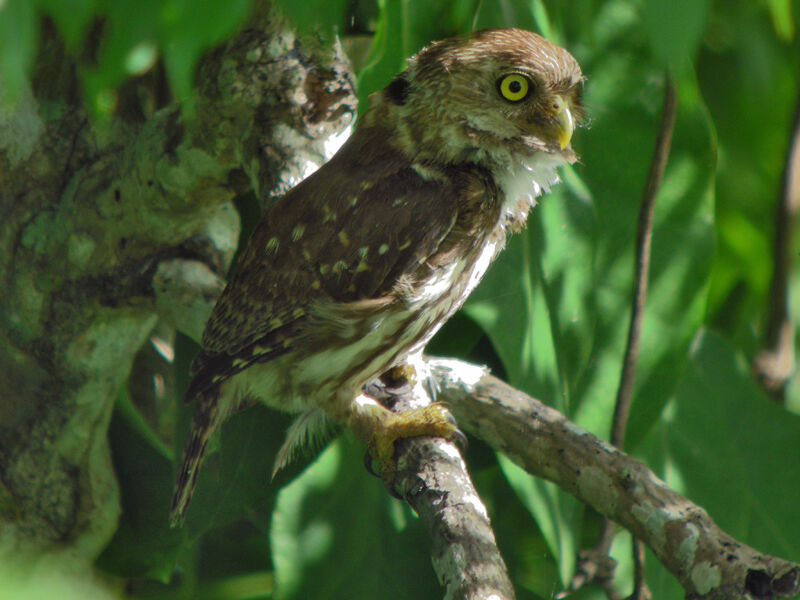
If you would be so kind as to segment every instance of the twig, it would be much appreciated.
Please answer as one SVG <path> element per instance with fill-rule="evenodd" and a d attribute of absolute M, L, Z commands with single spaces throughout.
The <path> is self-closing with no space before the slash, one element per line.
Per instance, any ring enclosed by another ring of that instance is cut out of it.
<path fill-rule="evenodd" d="M 634 561 L 634 581 L 633 592 L 628 600 L 651 600 L 652 596 L 646 584 L 644 564 L 645 558 L 645 546 L 641 539 L 636 538 L 633 540 L 632 549 Z"/>
<path fill-rule="evenodd" d="M 765 555 L 734 539 L 719 528 L 704 510 L 668 487 L 644 465 L 569 421 L 563 415 L 492 376 L 484 369 L 461 361 L 446 359 L 429 359 L 428 363 L 440 388 L 439 397 L 447 403 L 462 428 L 508 456 L 533 475 L 549 480 L 625 528 L 647 545 L 660 561 L 680 582 L 690 599 L 725 600 L 748 597 L 761 599 L 791 597 L 800 591 L 800 565 L 778 558 Z"/>
<path fill-rule="evenodd" d="M 662 179 L 670 148 L 676 110 L 675 86 L 667 74 L 665 82 L 665 95 L 660 126 L 655 148 L 642 198 L 637 230 L 633 303 L 623 366 L 617 396 L 610 439 L 613 445 L 619 448 L 623 448 L 636 371 L 647 292 L 652 232 L 652 221 L 657 192 Z"/>
<path fill-rule="evenodd" d="M 800 204 L 800 90 L 796 102 L 791 139 L 784 170 L 781 193 L 775 213 L 775 234 L 773 248 L 773 271 L 771 280 L 765 330 L 765 347 L 755 358 L 753 367 L 756 374 L 765 389 L 779 402 L 783 402 L 784 385 L 794 371 L 794 328 L 788 312 L 789 298 L 788 282 L 792 259 L 791 244 L 798 208 Z"/>
<path fill-rule="evenodd" d="M 628 335 L 610 434 L 611 444 L 618 448 L 623 448 L 635 379 L 648 286 L 653 214 L 657 195 L 668 158 L 674 126 L 676 107 L 675 87 L 668 73 L 665 77 L 665 94 L 659 131 L 645 186 L 643 190 L 637 227 L 636 252 L 634 271 L 634 287 Z M 576 590 L 594 579 L 596 574 L 607 570 L 596 563 L 605 560 L 614 538 L 615 524 L 607 519 L 593 548 L 584 554 L 577 572 L 570 583 L 570 590 Z M 646 584 L 643 577 L 635 582 L 633 598 L 647 597 Z M 644 559 L 644 553 L 633 551 L 635 572 L 643 572 L 643 565 L 637 561 Z"/>

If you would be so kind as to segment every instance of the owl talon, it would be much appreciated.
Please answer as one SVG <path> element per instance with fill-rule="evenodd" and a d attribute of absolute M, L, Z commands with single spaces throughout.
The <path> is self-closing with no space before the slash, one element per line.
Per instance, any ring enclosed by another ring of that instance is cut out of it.
<path fill-rule="evenodd" d="M 454 418 L 442 404 L 432 404 L 424 407 L 397 414 L 387 411 L 377 427 L 373 427 L 372 431 L 367 437 L 367 452 L 364 458 L 365 467 L 370 474 L 381 478 L 389 491 L 394 495 L 393 483 L 397 472 L 397 465 L 394 457 L 396 440 L 400 439 L 425 436 L 440 437 L 452 441 L 462 448 L 466 448 L 466 436 L 457 428 Z M 373 461 L 378 462 L 378 473 L 373 467 Z"/>
<path fill-rule="evenodd" d="M 468 449 L 468 440 L 465 434 L 461 430 L 456 427 L 452 432 L 452 436 L 450 440 L 457 445 L 459 449 L 463 452 Z"/>

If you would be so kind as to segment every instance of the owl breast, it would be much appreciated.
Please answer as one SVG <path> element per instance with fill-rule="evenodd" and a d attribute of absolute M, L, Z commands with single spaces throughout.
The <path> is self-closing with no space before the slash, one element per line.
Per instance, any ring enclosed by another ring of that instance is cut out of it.
<path fill-rule="evenodd" d="M 350 321 L 337 323 L 335 329 L 338 333 L 336 343 L 327 345 L 317 352 L 313 352 L 299 362 L 293 372 L 297 395 L 306 396 L 310 393 L 320 402 L 324 403 L 349 396 L 335 393 L 345 380 L 351 392 L 357 393 L 363 385 L 403 361 L 407 356 L 420 353 L 439 329 L 461 306 L 480 281 L 502 245 L 502 236 L 492 235 L 483 240 L 473 248 L 471 252 L 428 272 L 409 290 L 400 295 L 389 310 L 385 309 L 374 315 L 333 317 Z M 430 269 L 424 264 L 421 269 Z"/>

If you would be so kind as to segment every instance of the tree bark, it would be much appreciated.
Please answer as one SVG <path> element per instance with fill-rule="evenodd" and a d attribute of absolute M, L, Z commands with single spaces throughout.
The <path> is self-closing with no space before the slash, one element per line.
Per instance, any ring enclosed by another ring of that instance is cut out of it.
<path fill-rule="evenodd" d="M 0 551 L 57 551 L 81 560 L 93 560 L 113 534 L 121 508 L 105 435 L 114 401 L 128 379 L 134 357 L 161 318 L 194 335 L 199 334 L 239 240 L 239 217 L 231 202 L 236 196 L 267 199 L 293 185 L 332 154 L 329 139 L 348 127 L 356 107 L 350 66 L 339 46 L 306 48 L 263 2 L 237 36 L 207 56 L 198 72 L 196 109 L 188 117 L 168 98 L 159 69 L 122 87 L 112 119 L 102 123 L 89 120 L 78 95 L 74 70 L 55 31 L 45 27 L 32 83 L 12 109 L 0 107 L 0 313 L 2 320 L 0 353 Z"/>
<path fill-rule="evenodd" d="M 716 600 L 791 597 L 800 592 L 800 565 L 764 554 L 734 539 L 719 528 L 704 510 L 670 488 L 641 463 L 572 423 L 558 412 L 492 376 L 484 368 L 451 359 L 430 359 L 428 363 L 443 400 L 448 403 L 460 426 L 510 458 L 533 475 L 549 480 L 625 528 L 647 545 L 684 588 L 688 599 Z"/>

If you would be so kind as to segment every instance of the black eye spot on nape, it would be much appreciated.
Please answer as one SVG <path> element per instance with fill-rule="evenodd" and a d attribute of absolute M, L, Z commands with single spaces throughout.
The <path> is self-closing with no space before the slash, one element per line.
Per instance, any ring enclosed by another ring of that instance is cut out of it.
<path fill-rule="evenodd" d="M 408 97 L 410 84 L 406 79 L 401 76 L 397 76 L 385 89 L 384 92 L 387 98 L 396 105 L 404 105 Z"/>

